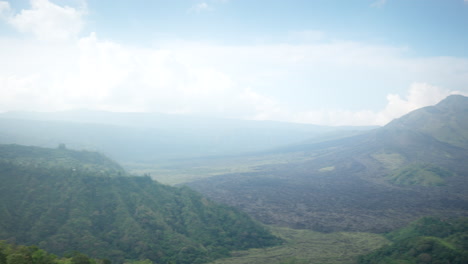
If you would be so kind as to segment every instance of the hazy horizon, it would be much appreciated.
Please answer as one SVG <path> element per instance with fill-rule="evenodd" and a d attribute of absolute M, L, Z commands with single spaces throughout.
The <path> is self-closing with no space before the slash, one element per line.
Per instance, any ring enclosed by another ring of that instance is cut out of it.
<path fill-rule="evenodd" d="M 79 109 L 126 112 L 143 112 L 177 114 L 233 119 L 266 120 L 338 126 L 365 126 L 382 125 L 415 109 L 437 103 L 450 94 L 468 94 L 468 0 L 437 1 L 370 0 L 362 1 L 286 1 L 201 0 L 160 1 L 32 0 L 0 1 L 0 67 L 0 112 L 15 111 L 59 111 Z"/>

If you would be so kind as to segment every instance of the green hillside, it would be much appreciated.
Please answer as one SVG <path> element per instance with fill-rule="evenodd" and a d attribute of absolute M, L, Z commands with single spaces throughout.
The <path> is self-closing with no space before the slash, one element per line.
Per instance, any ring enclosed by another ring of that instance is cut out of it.
<path fill-rule="evenodd" d="M 116 175 L 125 175 L 126 173 L 122 167 L 117 163 L 106 157 L 96 152 L 86 151 L 76 151 L 67 149 L 65 144 L 59 144 L 57 149 L 52 149 L 29 146 L 13 145 L 0 145 L 0 160 L 9 163 L 31 167 L 60 168 L 68 168 L 74 170 L 87 170 L 96 173 L 115 176 Z"/>
<path fill-rule="evenodd" d="M 157 263 L 201 263 L 227 255 L 230 250 L 234 250 L 275 245 L 281 242 L 265 229 L 253 221 L 245 214 L 231 208 L 213 203 L 187 188 L 176 188 L 163 185 L 153 181 L 148 177 L 128 177 L 115 168 L 116 164 L 98 154 L 60 149 L 46 149 L 9 145 L 0 147 L 0 206 L 0 239 L 27 245 L 34 244 L 55 254 L 61 255 L 71 250 L 77 250 L 96 258 L 106 258 L 121 264 L 125 259 L 140 260 L 148 259 Z"/>
<path fill-rule="evenodd" d="M 387 127 L 401 127 L 410 128 L 423 134 L 432 136 L 438 140 L 459 147 L 468 148 L 468 98 L 461 95 L 452 95 L 447 98 L 436 105 L 422 108 L 391 122 Z"/>
<path fill-rule="evenodd" d="M 391 174 L 387 177 L 390 182 L 395 184 L 404 185 L 436 186 L 444 185 L 444 178 L 448 177 L 452 177 L 455 175 L 453 173 L 445 169 L 432 164 L 419 164 L 417 163 L 408 165 L 396 170 Z"/>
<path fill-rule="evenodd" d="M 62 264 L 111 264 L 110 260 L 106 259 L 93 259 L 77 251 L 70 253 L 65 257 L 60 258 L 55 255 L 48 252 L 33 245 L 33 246 L 16 245 L 7 243 L 4 241 L 0 241 L 0 263 L 3 264 Z"/>
<path fill-rule="evenodd" d="M 403 263 L 407 264 L 428 263 L 440 263 L 461 264 L 468 263 L 468 218 L 452 220 L 444 220 L 430 217 L 426 217 L 412 223 L 406 227 L 388 234 L 393 243 L 366 255 L 360 257 L 358 264 L 382 264 Z"/>

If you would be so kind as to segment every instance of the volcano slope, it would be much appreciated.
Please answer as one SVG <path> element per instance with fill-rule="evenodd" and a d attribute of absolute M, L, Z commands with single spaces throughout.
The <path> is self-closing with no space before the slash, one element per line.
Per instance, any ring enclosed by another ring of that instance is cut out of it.
<path fill-rule="evenodd" d="M 274 150 L 268 154 L 280 153 L 308 157 L 295 162 L 257 167 L 255 172 L 222 175 L 187 183 L 192 188 L 217 201 L 238 207 L 264 223 L 295 228 L 305 228 L 323 232 L 348 231 L 386 232 L 402 226 L 422 216 L 468 216 L 468 210 L 468 113 L 468 98 L 453 94 L 436 105 L 419 109 L 391 122 L 385 126 L 361 135 L 323 143 L 298 145 Z"/>

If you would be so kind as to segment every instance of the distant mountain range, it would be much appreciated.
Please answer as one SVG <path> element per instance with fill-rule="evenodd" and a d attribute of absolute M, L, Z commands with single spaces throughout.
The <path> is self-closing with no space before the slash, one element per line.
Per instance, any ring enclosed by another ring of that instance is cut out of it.
<path fill-rule="evenodd" d="M 452 95 L 434 106 L 426 107 L 410 113 L 382 127 L 356 136 L 316 143 L 292 145 L 288 147 L 278 148 L 262 155 L 280 154 L 284 157 L 288 155 L 302 158 L 287 163 L 260 166 L 253 172 L 221 175 L 192 182 L 187 185 L 215 200 L 238 207 L 265 223 L 324 231 L 360 231 L 383 232 L 392 230 L 420 217 L 428 215 L 449 216 L 468 216 L 468 210 L 468 102 L 468 98 L 458 95 Z"/>
<path fill-rule="evenodd" d="M 123 263 L 127 261 L 147 259 L 155 263 L 204 263 L 214 259 L 227 256 L 230 250 L 235 250 L 276 245 L 282 242 L 244 213 L 232 208 L 213 203 L 190 189 L 170 187 L 156 182 L 147 177 L 129 176 L 118 164 L 95 152 L 67 150 L 63 145 L 56 149 L 51 149 L 13 145 L 0 145 L 0 240 L 6 240 L 11 243 L 39 246 L 55 254 L 63 254 L 76 250 L 97 258 L 105 258 L 117 263 Z"/>
<path fill-rule="evenodd" d="M 316 137 L 325 137 L 337 138 L 356 134 L 373 127 L 329 127 L 305 124 L 300 124 L 266 121 L 253 121 L 220 119 L 151 113 L 120 113 L 80 110 L 82 111 L 49 112 L 9 112 L 0 114 L 0 143 L 28 145 L 47 147 L 55 147 L 62 142 L 70 148 L 90 150 L 100 152 L 122 163 L 136 162 L 141 163 L 153 163 L 158 161 L 199 157 L 229 155 L 262 150 L 303 141 Z"/>

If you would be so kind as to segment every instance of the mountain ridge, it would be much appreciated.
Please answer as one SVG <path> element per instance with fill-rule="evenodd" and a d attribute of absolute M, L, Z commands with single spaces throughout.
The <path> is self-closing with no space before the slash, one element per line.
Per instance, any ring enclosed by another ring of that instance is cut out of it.
<path fill-rule="evenodd" d="M 464 147 L 468 142 L 468 138 L 459 136 L 460 142 L 444 140 L 441 128 L 453 130 L 452 134 L 464 135 L 468 130 L 463 130 L 468 123 L 464 116 L 468 103 L 467 97 L 453 96 L 441 101 L 438 105 L 416 110 L 385 126 L 359 135 L 315 144 L 309 144 L 277 149 L 270 153 L 294 154 L 305 159 L 282 164 L 259 166 L 255 172 L 219 175 L 214 177 L 191 182 L 186 184 L 212 199 L 238 207 L 265 223 L 330 232 L 335 231 L 357 231 L 386 232 L 404 225 L 420 217 L 429 215 L 444 216 L 453 216 L 468 215 L 468 197 L 465 190 L 468 186 L 468 149 Z M 434 123 L 426 128 L 411 119 L 425 123 L 430 121 Z M 452 101 L 456 102 L 454 106 L 450 106 Z"/>
<path fill-rule="evenodd" d="M 174 159 L 181 159 L 220 155 L 230 155 L 262 150 L 293 143 L 336 131 L 336 137 L 346 136 L 348 131 L 351 135 L 357 130 L 364 130 L 369 128 L 363 127 L 350 128 L 346 127 L 340 128 L 303 124 L 267 121 L 236 120 L 205 118 L 192 118 L 185 116 L 144 113 L 120 113 L 85 111 L 87 112 L 71 111 L 67 112 L 38 113 L 32 112 L 0 113 L 0 144 L 10 144 L 33 145 L 47 147 L 54 147 L 62 142 L 75 149 L 85 149 L 102 152 L 121 163 L 140 163 L 149 164 Z"/>
<path fill-rule="evenodd" d="M 468 97 L 460 95 L 452 95 L 433 106 L 428 106 L 414 111 L 400 118 L 394 120 L 384 127 L 405 127 L 431 136 L 442 142 L 448 143 L 452 145 L 461 147 L 468 148 Z"/>

